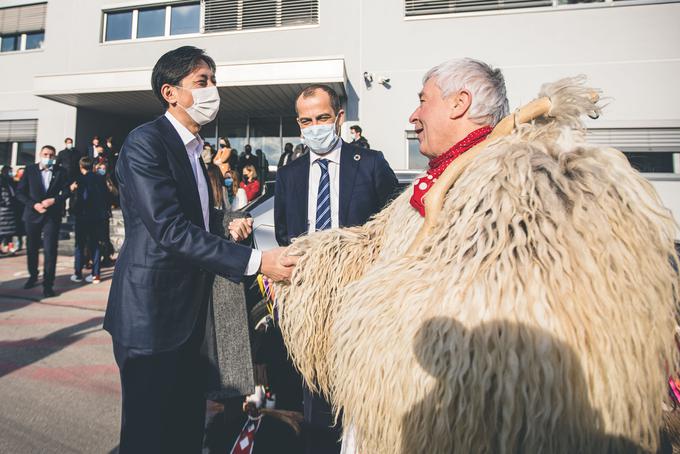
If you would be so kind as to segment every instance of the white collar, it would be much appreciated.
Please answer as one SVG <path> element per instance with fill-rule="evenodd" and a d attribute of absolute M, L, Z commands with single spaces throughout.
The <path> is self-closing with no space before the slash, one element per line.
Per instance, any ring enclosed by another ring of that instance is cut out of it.
<path fill-rule="evenodd" d="M 183 125 L 168 111 L 166 111 L 164 116 L 168 119 L 179 135 L 186 148 L 193 141 L 197 141 L 198 145 L 202 148 L 203 144 L 203 139 L 199 136 L 193 134 Z"/>
<path fill-rule="evenodd" d="M 310 165 L 313 165 L 316 160 L 322 159 L 326 159 L 331 162 L 333 162 L 339 165 L 340 163 L 341 150 L 343 142 L 341 138 L 334 148 L 329 152 L 323 155 L 317 154 L 310 150 L 309 154 L 310 158 Z"/>

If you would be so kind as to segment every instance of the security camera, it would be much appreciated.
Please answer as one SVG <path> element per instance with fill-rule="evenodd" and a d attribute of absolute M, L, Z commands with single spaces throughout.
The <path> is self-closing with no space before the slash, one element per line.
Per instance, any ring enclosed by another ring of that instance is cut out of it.
<path fill-rule="evenodd" d="M 367 84 L 369 84 L 373 82 L 373 74 L 368 72 L 364 72 L 363 75 L 364 79 Z"/>
<path fill-rule="evenodd" d="M 389 84 L 391 78 L 382 76 L 378 78 L 378 83 L 383 85 L 388 84 Z"/>

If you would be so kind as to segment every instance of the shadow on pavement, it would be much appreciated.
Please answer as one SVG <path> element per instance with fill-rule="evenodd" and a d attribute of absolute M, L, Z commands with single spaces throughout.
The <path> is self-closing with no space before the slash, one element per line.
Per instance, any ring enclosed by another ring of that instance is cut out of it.
<path fill-rule="evenodd" d="M 13 341 L 0 341 L 0 377 L 1 377 L 37 362 L 63 349 L 73 343 L 81 339 L 92 332 L 92 328 L 100 329 L 103 322 L 103 317 L 95 317 L 74 325 L 63 328 L 41 338 L 32 338 Z"/>

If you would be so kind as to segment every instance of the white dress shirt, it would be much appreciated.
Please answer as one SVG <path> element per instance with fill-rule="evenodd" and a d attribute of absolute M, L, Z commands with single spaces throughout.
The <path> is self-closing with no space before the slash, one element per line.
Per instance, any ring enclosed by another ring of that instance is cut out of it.
<path fill-rule="evenodd" d="M 186 149 L 197 186 L 200 200 L 205 229 L 209 232 L 209 220 L 210 210 L 209 203 L 208 184 L 201 168 L 201 154 L 204 142 L 201 137 L 193 134 L 183 125 L 167 110 L 165 115 L 179 135 Z M 261 251 L 253 249 L 244 275 L 252 275 L 258 272 L 261 262 Z"/>
<path fill-rule="evenodd" d="M 308 223 L 309 233 L 314 232 L 316 224 L 317 198 L 321 173 L 321 169 L 317 161 L 321 159 L 327 159 L 330 184 L 331 227 L 335 228 L 339 227 L 339 203 L 340 181 L 340 161 L 342 144 L 342 140 L 339 140 L 336 146 L 328 153 L 323 155 L 319 155 L 310 150 L 309 154 L 310 164 L 308 198 Z"/>
<path fill-rule="evenodd" d="M 52 177 L 53 173 L 51 169 L 42 166 L 42 163 L 40 166 L 42 180 L 45 191 L 47 191 L 51 182 Z"/>

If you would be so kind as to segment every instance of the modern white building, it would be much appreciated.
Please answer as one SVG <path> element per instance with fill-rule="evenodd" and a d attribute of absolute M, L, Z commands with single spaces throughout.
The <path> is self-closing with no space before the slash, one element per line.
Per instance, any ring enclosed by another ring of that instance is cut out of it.
<path fill-rule="evenodd" d="M 542 83 L 577 74 L 587 74 L 591 85 L 602 88 L 609 103 L 600 119 L 589 122 L 593 141 L 604 141 L 625 151 L 633 163 L 652 181 L 666 203 L 680 220 L 680 5 L 677 1 L 623 0 L 584 1 L 572 0 L 209 0 L 194 1 L 122 0 L 0 0 L 0 164 L 23 165 L 34 161 L 37 147 L 49 143 L 60 149 L 66 136 L 75 137 L 76 146 L 85 147 L 93 135 L 112 136 L 118 145 L 132 128 L 160 114 L 160 105 L 149 89 L 152 65 L 166 51 L 186 44 L 206 49 L 218 64 L 217 79 L 222 101 L 219 119 L 202 131 L 209 142 L 224 134 L 239 151 L 246 142 L 266 153 L 271 163 L 276 163 L 284 142 L 299 142 L 293 103 L 296 92 L 307 83 L 322 82 L 333 85 L 343 96 L 348 119 L 361 125 L 373 148 L 382 150 L 394 169 L 424 168 L 408 118 L 415 107 L 424 71 L 449 58 L 471 56 L 503 68 L 512 108 L 533 99 Z"/>

